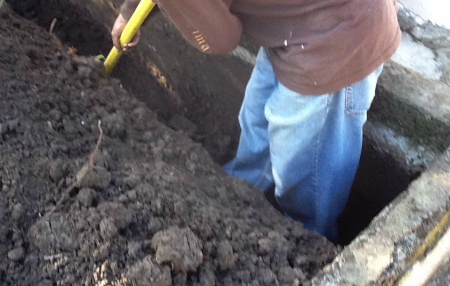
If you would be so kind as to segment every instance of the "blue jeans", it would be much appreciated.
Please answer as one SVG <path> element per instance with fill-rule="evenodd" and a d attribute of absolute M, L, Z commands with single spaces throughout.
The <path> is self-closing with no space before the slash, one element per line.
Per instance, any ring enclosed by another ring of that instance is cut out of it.
<path fill-rule="evenodd" d="M 287 88 L 276 79 L 266 48 L 261 48 L 258 54 L 255 66 L 247 87 L 239 117 L 241 129 L 241 137 L 235 158 L 224 166 L 224 170 L 230 175 L 245 179 L 252 185 L 265 191 L 275 186 L 275 197 L 286 216 L 302 222 L 306 228 L 315 231 L 334 240 L 337 235 L 337 219 L 345 206 L 360 158 L 363 134 L 362 129 L 367 119 L 367 112 L 375 94 L 375 88 L 382 66 L 364 79 L 333 93 L 318 95 L 301 95 Z"/>

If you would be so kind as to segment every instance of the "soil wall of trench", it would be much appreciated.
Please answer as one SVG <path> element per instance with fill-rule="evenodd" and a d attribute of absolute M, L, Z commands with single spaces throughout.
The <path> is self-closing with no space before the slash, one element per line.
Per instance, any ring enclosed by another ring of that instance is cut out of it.
<path fill-rule="evenodd" d="M 101 77 L 102 64 L 91 57 L 78 56 L 65 44 L 34 23 L 16 15 L 5 3 L 0 9 L 0 187 L 0 285 L 299 285 L 304 284 L 336 256 L 338 249 L 323 237 L 304 230 L 301 224 L 286 219 L 271 207 L 259 191 L 251 188 L 244 182 L 228 177 L 200 144 L 193 141 L 183 132 L 168 128 L 157 119 L 166 120 L 165 112 L 156 113 L 127 91 L 118 80 L 106 80 Z M 144 83 L 149 92 L 164 101 L 167 93 L 150 76 Z M 43 6 L 23 10 L 24 15 L 59 1 L 37 1 Z M 81 33 L 101 33 L 89 28 L 80 19 Z M 57 23 L 75 25 L 61 13 Z M 19 1 L 22 8 L 37 2 Z M 67 32 L 69 38 L 83 35 Z M 56 24 L 55 34 L 62 33 Z"/>

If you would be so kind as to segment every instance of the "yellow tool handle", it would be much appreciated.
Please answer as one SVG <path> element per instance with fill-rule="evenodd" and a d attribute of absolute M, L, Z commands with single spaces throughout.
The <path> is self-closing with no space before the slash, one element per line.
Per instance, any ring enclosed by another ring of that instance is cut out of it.
<path fill-rule="evenodd" d="M 133 38 L 146 18 L 149 14 L 156 4 L 151 0 L 141 0 L 135 11 L 129 20 L 122 33 L 120 38 L 120 42 L 121 46 L 130 42 Z M 118 51 L 115 47 L 113 47 L 107 57 L 104 63 L 105 69 L 105 76 L 109 76 L 120 58 L 122 50 Z"/>

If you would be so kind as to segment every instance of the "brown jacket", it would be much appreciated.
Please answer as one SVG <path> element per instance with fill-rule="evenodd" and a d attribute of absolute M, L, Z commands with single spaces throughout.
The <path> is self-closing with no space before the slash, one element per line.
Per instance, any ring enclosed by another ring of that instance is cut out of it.
<path fill-rule="evenodd" d="M 395 0 L 158 0 L 158 5 L 169 17 L 187 40 L 194 46 L 206 53 L 226 53 L 236 49 L 243 31 L 260 45 L 268 48 L 273 69 L 279 81 L 287 87 L 299 93 L 307 95 L 330 93 L 340 89 L 364 78 L 384 62 L 390 58 L 398 46 L 402 35 L 397 20 L 398 7 Z M 126 0 L 121 8 L 122 16 L 129 18 L 140 0 Z"/>

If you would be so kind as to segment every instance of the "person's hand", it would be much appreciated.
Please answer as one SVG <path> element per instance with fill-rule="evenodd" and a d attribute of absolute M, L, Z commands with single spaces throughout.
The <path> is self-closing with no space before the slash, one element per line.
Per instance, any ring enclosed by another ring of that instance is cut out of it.
<path fill-rule="evenodd" d="M 136 46 L 139 41 L 140 37 L 140 31 L 138 30 L 136 34 L 130 43 L 126 44 L 121 47 L 120 41 L 120 37 L 124 28 L 127 23 L 127 20 L 121 15 L 123 14 L 119 14 L 114 24 L 111 34 L 113 44 L 116 48 L 116 49 L 120 51 L 122 47 L 124 52 Z"/>

